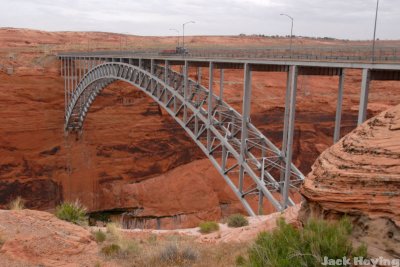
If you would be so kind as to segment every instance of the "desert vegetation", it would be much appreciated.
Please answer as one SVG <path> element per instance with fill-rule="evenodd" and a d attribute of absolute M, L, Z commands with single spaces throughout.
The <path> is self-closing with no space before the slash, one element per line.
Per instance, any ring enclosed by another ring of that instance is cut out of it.
<path fill-rule="evenodd" d="M 19 195 L 18 197 L 11 201 L 8 205 L 8 206 L 10 210 L 21 210 L 25 208 L 24 203 L 25 202 Z"/>
<path fill-rule="evenodd" d="M 65 202 L 56 207 L 55 215 L 60 219 L 63 220 L 77 224 L 81 225 L 86 223 L 87 222 L 86 209 L 79 201 L 74 201 L 76 202 Z"/>
<path fill-rule="evenodd" d="M 206 234 L 214 232 L 219 230 L 219 224 L 217 222 L 213 221 L 206 221 L 199 224 L 199 226 L 200 230 L 199 230 L 202 234 Z"/>
<path fill-rule="evenodd" d="M 227 223 L 229 227 L 233 227 L 235 228 L 240 227 L 247 226 L 249 223 L 247 218 L 241 214 L 233 214 L 227 218 Z"/>
<path fill-rule="evenodd" d="M 250 248 L 248 252 L 248 258 L 241 256 L 237 257 L 236 262 L 239 266 L 266 267 L 280 267 L 303 266 L 313 267 L 314 266 L 321 266 L 325 256 L 331 259 L 341 259 L 345 256 L 349 258 L 360 256 L 366 257 L 366 246 L 362 245 L 358 248 L 354 248 L 349 237 L 352 231 L 352 224 L 348 219 L 344 218 L 338 222 L 331 222 L 315 219 L 311 219 L 305 224 L 303 228 L 298 229 L 287 223 L 281 218 L 278 222 L 278 228 L 271 232 L 264 232 L 260 233 L 255 242 Z"/>

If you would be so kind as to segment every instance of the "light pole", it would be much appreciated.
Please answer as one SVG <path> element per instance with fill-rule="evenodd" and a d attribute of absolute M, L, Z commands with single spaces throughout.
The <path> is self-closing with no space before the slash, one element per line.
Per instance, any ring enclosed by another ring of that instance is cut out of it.
<path fill-rule="evenodd" d="M 293 24 L 294 20 L 293 17 L 292 17 L 289 15 L 283 13 L 279 15 L 288 17 L 291 21 L 291 26 L 290 41 L 290 58 L 292 58 L 292 45 L 293 29 Z"/>
<path fill-rule="evenodd" d="M 374 62 L 375 58 L 375 50 L 376 34 L 377 20 L 378 16 L 379 0 L 377 0 L 375 16 L 374 30 L 373 37 L 372 54 L 372 62 Z"/>
<path fill-rule="evenodd" d="M 187 22 L 186 22 L 182 24 L 183 31 L 182 38 L 183 36 L 182 42 L 182 46 L 183 52 L 185 55 L 186 50 L 185 52 L 185 38 L 184 40 L 185 36 L 185 25 L 191 23 L 195 23 L 195 21 L 189 21 Z"/>
<path fill-rule="evenodd" d="M 177 47 L 179 47 L 179 37 L 180 33 L 179 30 L 175 29 L 176 28 L 172 28 L 168 30 L 177 32 Z"/>

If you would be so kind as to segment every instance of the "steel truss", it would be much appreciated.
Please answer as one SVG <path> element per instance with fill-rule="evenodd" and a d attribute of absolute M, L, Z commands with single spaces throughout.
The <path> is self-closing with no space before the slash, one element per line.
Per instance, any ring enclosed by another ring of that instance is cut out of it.
<path fill-rule="evenodd" d="M 284 147 L 281 151 L 250 122 L 251 74 L 251 66 L 245 65 L 244 75 L 245 82 L 242 114 L 235 110 L 222 99 L 222 93 L 218 96 L 213 94 L 213 82 L 214 64 L 209 62 L 209 84 L 208 88 L 193 80 L 188 78 L 188 64 L 186 63 L 182 73 L 173 71 L 166 60 L 165 64 L 154 64 L 153 59 L 148 65 L 141 61 L 136 66 L 132 62 L 124 63 L 120 62 L 78 61 L 63 59 L 63 74 L 65 78 L 66 96 L 65 128 L 66 132 L 75 131 L 81 131 L 86 117 L 91 105 L 102 90 L 114 81 L 119 80 L 127 82 L 143 91 L 167 111 L 195 142 L 207 156 L 236 195 L 250 215 L 262 214 L 265 206 L 264 197 L 268 200 L 276 210 L 280 211 L 294 204 L 289 195 L 291 189 L 297 189 L 305 177 L 291 162 L 291 141 L 293 137 L 293 128 L 288 130 L 290 120 L 294 120 L 294 112 L 285 114 L 285 125 L 287 134 L 284 138 Z M 288 87 L 289 92 L 295 93 L 295 78 L 297 74 L 297 67 L 292 67 L 290 74 L 293 78 Z M 295 95 L 291 95 L 292 102 L 287 98 L 287 105 L 295 106 Z"/>

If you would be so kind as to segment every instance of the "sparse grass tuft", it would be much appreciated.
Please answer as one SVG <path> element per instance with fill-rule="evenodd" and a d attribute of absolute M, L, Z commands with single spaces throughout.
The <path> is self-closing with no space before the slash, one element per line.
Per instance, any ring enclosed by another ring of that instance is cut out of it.
<path fill-rule="evenodd" d="M 94 233 L 95 240 L 97 243 L 101 243 L 105 241 L 106 239 L 106 235 L 103 231 L 99 230 Z"/>
<path fill-rule="evenodd" d="M 112 243 L 112 244 L 107 245 L 102 248 L 101 251 L 106 257 L 114 257 L 121 253 L 121 247 L 117 244 Z"/>
<path fill-rule="evenodd" d="M 240 227 L 247 226 L 249 223 L 246 217 L 241 214 L 234 214 L 230 216 L 229 216 L 227 220 L 228 224 L 229 227 L 233 227 L 235 228 Z"/>
<path fill-rule="evenodd" d="M 137 255 L 140 249 L 138 243 L 134 240 L 129 238 L 125 238 L 122 234 L 120 229 L 117 224 L 113 223 L 108 223 L 106 229 L 107 227 L 107 233 L 102 232 L 104 236 L 104 240 L 103 241 L 107 240 L 103 246 L 101 251 L 106 257 L 110 257 L 118 259 L 125 259 L 129 257 Z"/>
<path fill-rule="evenodd" d="M 158 256 L 159 260 L 160 263 L 167 264 L 173 264 L 174 266 L 191 262 L 195 262 L 198 258 L 198 252 L 193 249 L 189 247 L 185 247 L 184 249 L 179 249 L 177 245 L 173 243 L 167 243 L 162 249 L 159 254 Z"/>
<path fill-rule="evenodd" d="M 76 224 L 81 225 L 85 223 L 87 219 L 86 214 L 86 208 L 79 203 L 79 201 L 75 201 L 74 203 L 66 202 L 65 202 L 60 205 L 56 207 L 56 212 L 55 214 L 59 219 L 67 221 Z"/>
<path fill-rule="evenodd" d="M 120 231 L 120 227 L 115 223 L 108 223 L 106 226 L 107 233 L 108 233 L 113 240 L 117 241 L 122 239 L 122 236 Z"/>
<path fill-rule="evenodd" d="M 264 232 L 260 233 L 254 244 L 249 250 L 249 258 L 246 266 L 258 267 L 259 266 L 289 267 L 294 266 L 320 266 L 325 256 L 331 259 L 341 259 L 345 256 L 349 258 L 357 256 L 361 256 L 366 257 L 366 246 L 354 249 L 349 238 L 352 230 L 352 226 L 349 220 L 345 218 L 337 222 L 329 222 L 322 220 L 311 219 L 305 225 L 303 229 L 297 229 L 287 223 L 282 219 L 278 220 L 278 228 L 272 232 Z"/>
<path fill-rule="evenodd" d="M 199 228 L 200 226 L 200 232 L 204 234 L 206 234 L 220 230 L 219 229 L 219 224 L 217 222 L 211 221 L 208 221 L 200 223 Z"/>
<path fill-rule="evenodd" d="M 10 210 L 23 210 L 25 208 L 24 205 L 25 201 L 19 196 L 17 198 L 11 201 L 8 205 L 8 206 Z"/>

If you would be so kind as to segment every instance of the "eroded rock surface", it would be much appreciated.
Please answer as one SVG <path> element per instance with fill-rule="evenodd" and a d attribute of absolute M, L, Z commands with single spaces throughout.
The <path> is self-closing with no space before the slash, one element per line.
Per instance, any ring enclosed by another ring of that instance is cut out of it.
<path fill-rule="evenodd" d="M 367 243 L 371 252 L 377 256 L 383 256 L 382 252 L 395 257 L 400 257 L 400 126 L 400 104 L 367 121 L 322 154 L 312 167 L 312 172 L 307 176 L 301 191 L 307 201 L 301 211 L 303 220 L 311 215 L 322 216 L 329 218 L 335 218 L 345 214 L 349 215 L 354 221 L 356 226 L 354 234 L 358 241 Z"/>
<path fill-rule="evenodd" d="M 81 227 L 58 219 L 53 215 L 46 212 L 30 210 L 11 211 L 5 210 L 0 210 L 0 236 L 4 243 L 1 247 L 0 252 L 0 266 L 86 266 L 91 266 L 100 260 L 97 244 L 94 242 L 90 232 Z"/>

